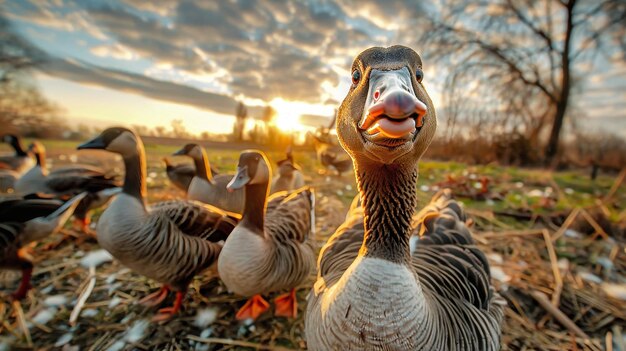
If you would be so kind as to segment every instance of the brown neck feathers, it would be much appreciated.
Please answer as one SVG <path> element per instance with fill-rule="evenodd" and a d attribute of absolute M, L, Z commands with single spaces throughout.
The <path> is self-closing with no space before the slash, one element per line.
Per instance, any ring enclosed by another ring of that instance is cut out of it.
<path fill-rule="evenodd" d="M 147 169 L 143 144 L 139 141 L 137 148 L 137 152 L 130 155 L 125 155 L 123 159 L 125 167 L 125 178 L 123 188 L 123 192 L 135 197 L 145 204 L 145 197 L 147 192 L 146 175 Z"/>
<path fill-rule="evenodd" d="M 365 214 L 365 236 L 361 251 L 364 256 L 380 258 L 399 263 L 410 263 L 409 241 L 411 229 L 411 220 L 417 203 L 416 189 L 418 174 L 417 165 L 403 166 L 389 165 L 365 168 L 357 166 L 357 177 Z"/>
<path fill-rule="evenodd" d="M 244 209 L 242 217 L 242 224 L 248 228 L 253 230 L 258 233 L 263 233 L 265 212 L 268 192 L 268 182 L 261 184 L 249 184 L 245 186 L 245 198 Z"/>

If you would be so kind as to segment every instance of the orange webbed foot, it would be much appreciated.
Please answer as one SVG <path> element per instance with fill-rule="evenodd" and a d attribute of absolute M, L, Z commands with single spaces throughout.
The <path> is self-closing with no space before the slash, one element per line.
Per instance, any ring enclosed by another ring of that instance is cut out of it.
<path fill-rule="evenodd" d="M 164 322 L 170 320 L 181 308 L 185 293 L 177 290 L 175 301 L 173 306 L 160 309 L 157 314 L 152 319 L 153 322 Z"/>
<path fill-rule="evenodd" d="M 163 302 L 163 301 L 167 296 L 170 290 L 169 286 L 165 285 L 163 285 L 160 289 L 160 290 L 154 293 L 148 295 L 141 299 L 138 303 L 145 306 L 152 307 L 158 305 Z"/>
<path fill-rule="evenodd" d="M 297 315 L 297 300 L 294 288 L 288 293 L 277 296 L 275 300 L 275 315 L 284 317 L 289 318 L 295 318 Z"/>
<path fill-rule="evenodd" d="M 259 295 L 254 295 L 244 304 L 237 313 L 236 319 L 241 321 L 242 320 L 249 319 L 255 320 L 264 312 L 269 308 L 269 303 Z"/>

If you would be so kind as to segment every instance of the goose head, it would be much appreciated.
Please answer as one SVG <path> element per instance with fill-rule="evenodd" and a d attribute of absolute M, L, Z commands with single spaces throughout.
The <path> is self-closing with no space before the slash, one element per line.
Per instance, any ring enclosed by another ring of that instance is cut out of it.
<path fill-rule="evenodd" d="M 293 174 L 295 170 L 300 170 L 298 169 L 300 168 L 293 164 L 293 162 L 289 159 L 284 159 L 286 160 L 282 160 L 277 163 L 278 167 L 278 173 L 282 176 L 287 177 L 291 177 Z"/>
<path fill-rule="evenodd" d="M 256 150 L 249 150 L 241 152 L 239 160 L 236 174 L 228 184 L 227 188 L 230 192 L 241 188 L 247 185 L 264 184 L 268 184 L 270 180 L 271 174 L 269 168 L 269 162 L 263 152 Z"/>
<path fill-rule="evenodd" d="M 352 65 L 352 85 L 338 112 L 337 121 L 337 133 L 343 147 L 355 161 L 379 164 L 403 164 L 410 160 L 414 161 L 420 158 L 432 140 L 436 127 L 436 117 L 432 103 L 422 82 L 423 72 L 421 57 L 413 50 L 403 46 L 393 46 L 388 48 L 376 47 L 364 51 L 356 57 Z"/>
<path fill-rule="evenodd" d="M 78 146 L 78 150 L 85 149 L 100 149 L 119 154 L 124 158 L 137 155 L 140 142 L 135 132 L 127 128 L 121 127 L 113 127 L 105 130 L 99 135 L 93 139 Z"/>
<path fill-rule="evenodd" d="M 198 144 L 190 143 L 188 144 L 187 144 L 182 148 L 174 153 L 173 152 L 173 156 L 188 156 L 195 160 L 199 160 L 202 159 L 203 155 L 202 149 Z"/>
<path fill-rule="evenodd" d="M 3 142 L 13 146 L 19 144 L 19 137 L 13 134 L 5 134 L 4 136 L 3 134 L 2 140 Z"/>
<path fill-rule="evenodd" d="M 46 149 L 45 148 L 43 144 L 37 141 L 33 141 L 28 147 L 28 151 L 30 152 L 38 158 L 44 156 L 45 156 Z"/>

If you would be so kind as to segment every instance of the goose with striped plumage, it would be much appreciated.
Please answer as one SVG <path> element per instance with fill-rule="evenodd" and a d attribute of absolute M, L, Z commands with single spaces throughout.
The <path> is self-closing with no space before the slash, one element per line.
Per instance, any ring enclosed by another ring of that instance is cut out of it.
<path fill-rule="evenodd" d="M 210 166 L 207 154 L 204 148 L 197 144 L 186 144 L 183 148 L 173 154 L 175 155 L 192 157 L 196 170 L 196 174 L 192 180 L 187 191 L 187 198 L 190 200 L 200 201 L 217 207 L 226 211 L 237 213 L 242 213 L 244 205 L 244 197 L 243 190 L 237 190 L 230 192 L 226 189 L 226 185 L 232 179 L 232 175 L 223 174 L 214 176 Z"/>
<path fill-rule="evenodd" d="M 352 85 L 339 110 L 337 128 L 341 144 L 353 158 L 362 204 L 354 211 L 363 211 L 362 216 L 352 216 L 340 227 L 323 248 L 318 259 L 318 278 L 310 294 L 305 325 L 308 347 L 315 350 L 498 350 L 503 314 L 502 300 L 491 285 L 489 267 L 483 253 L 476 248 L 457 205 L 449 199 L 449 192 L 435 196 L 433 205 L 422 215 L 423 237 L 415 241 L 415 248 L 411 250 L 412 219 L 417 201 L 416 192 L 419 159 L 431 141 L 436 129 L 435 111 L 422 82 L 422 62 L 418 54 L 406 47 L 396 46 L 388 48 L 370 48 L 356 58 L 352 67 Z"/>
<path fill-rule="evenodd" d="M 74 165 L 61 168 L 48 172 L 46 165 L 46 149 L 40 142 L 34 141 L 28 149 L 34 154 L 37 163 L 15 182 L 15 192 L 22 195 L 35 194 L 54 197 L 66 200 L 82 192 L 88 193 L 75 212 L 75 224 L 85 233 L 91 233 L 89 228 L 90 220 L 89 212 L 94 209 L 105 204 L 118 193 L 120 184 L 118 180 L 107 174 L 101 168 L 88 165 Z"/>
<path fill-rule="evenodd" d="M 126 128 L 116 127 L 107 129 L 94 139 L 79 146 L 78 149 L 101 149 L 121 155 L 125 166 L 125 176 L 122 191 L 111 203 L 101 216 L 97 224 L 97 237 L 99 244 L 124 265 L 140 274 L 164 284 L 161 290 L 144 298 L 142 302 L 148 305 L 157 305 L 163 301 L 170 290 L 176 291 L 176 299 L 173 307 L 161 309 L 154 320 L 158 321 L 168 319 L 180 309 L 187 288 L 193 277 L 206 269 L 215 262 L 222 248 L 218 242 L 226 239 L 237 223 L 239 215 L 230 214 L 212 206 L 190 201 L 169 201 L 153 204 L 149 209 L 145 199 L 147 191 L 146 178 L 146 159 L 143 143 L 136 133 Z"/>
<path fill-rule="evenodd" d="M 221 278 L 230 291 L 242 296 L 251 297 L 237 313 L 237 319 L 241 320 L 249 318 L 255 319 L 267 309 L 270 305 L 260 296 L 269 292 L 291 290 L 286 294 L 280 295 L 275 301 L 276 306 L 275 315 L 295 318 L 297 311 L 297 303 L 294 289 L 306 279 L 315 266 L 315 254 L 311 242 L 314 223 L 314 194 L 311 188 L 303 188 L 290 194 L 283 192 L 275 194 L 267 199 L 271 174 L 268 160 L 262 152 L 254 150 L 241 152 L 236 175 L 228 185 L 228 189 L 235 190 L 245 188 L 245 202 L 242 220 L 227 239 L 218 262 L 218 270 Z"/>
<path fill-rule="evenodd" d="M 272 181 L 270 194 L 272 194 L 283 191 L 292 191 L 300 188 L 305 185 L 303 174 L 299 165 L 294 162 L 291 146 L 286 151 L 286 158 L 277 162 L 278 170 L 278 174 Z"/>
<path fill-rule="evenodd" d="M 0 268 L 17 269 L 22 270 L 22 280 L 17 290 L 12 294 L 13 298 L 18 300 L 24 298 L 30 286 L 30 279 L 32 274 L 33 264 L 22 247 L 29 243 L 42 239 L 59 231 L 70 217 L 86 193 L 81 193 L 64 203 L 59 200 L 14 198 L 0 202 Z"/>
<path fill-rule="evenodd" d="M 0 156 L 0 170 L 8 170 L 13 171 L 20 175 L 30 169 L 35 164 L 33 159 L 24 148 L 20 138 L 16 135 L 12 134 L 6 134 L 2 137 L 2 141 L 10 145 L 14 150 L 15 154 L 11 156 Z"/>

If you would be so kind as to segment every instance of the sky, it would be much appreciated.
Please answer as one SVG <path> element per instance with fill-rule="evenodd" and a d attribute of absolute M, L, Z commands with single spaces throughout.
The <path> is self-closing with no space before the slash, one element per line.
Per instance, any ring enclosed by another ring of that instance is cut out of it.
<path fill-rule="evenodd" d="M 419 1 L 329 0 L 303 0 L 299 1 L 257 0 L 194 1 L 176 0 L 145 1 L 141 0 L 24 0 L 18 1 L 0 0 L 7 16 L 18 32 L 49 55 L 50 61 L 36 76 L 37 83 L 45 95 L 63 107 L 68 119 L 95 126 L 144 124 L 150 126 L 169 126 L 172 120 L 180 119 L 191 132 L 227 133 L 231 130 L 237 100 L 246 102 L 252 116 L 259 116 L 264 106 L 270 104 L 278 110 L 279 121 L 296 126 L 293 120 L 304 114 L 303 123 L 314 126 L 327 124 L 350 85 L 350 67 L 353 57 L 370 46 L 409 45 L 419 52 L 423 49 L 416 43 L 415 20 L 424 14 Z M 577 102 L 576 107 L 586 110 L 591 121 L 582 121 L 626 135 L 626 64 L 602 64 L 584 74 L 586 98 Z M 425 61 L 425 82 L 436 107 L 441 108 L 442 67 Z"/>

